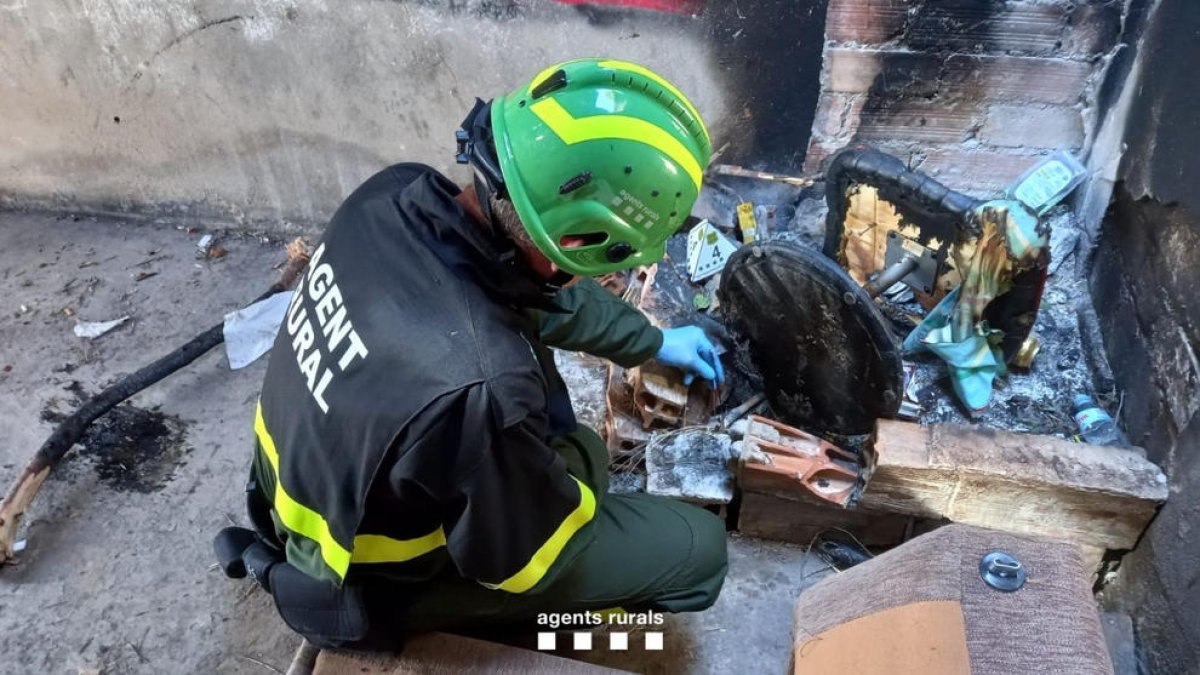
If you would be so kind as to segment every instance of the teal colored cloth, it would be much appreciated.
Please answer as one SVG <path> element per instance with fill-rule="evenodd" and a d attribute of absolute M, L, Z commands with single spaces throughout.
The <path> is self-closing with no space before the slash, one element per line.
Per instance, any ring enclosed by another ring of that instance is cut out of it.
<path fill-rule="evenodd" d="M 1004 375 L 1005 369 L 1002 354 L 998 348 L 992 345 L 993 338 L 999 336 L 1000 331 L 988 330 L 983 324 L 964 340 L 957 342 L 953 340 L 950 322 L 960 295 L 960 288 L 956 288 L 944 297 L 906 338 L 903 346 L 905 355 L 909 356 L 928 351 L 933 353 L 947 363 L 955 393 L 971 412 L 980 412 L 989 406 L 993 383 L 997 375 Z"/>
<path fill-rule="evenodd" d="M 903 344 L 903 352 L 905 357 L 916 355 L 927 351 L 923 340 L 932 330 L 948 326 L 960 294 L 960 287 L 951 291 L 927 314 L 925 319 L 909 333 Z"/>
<path fill-rule="evenodd" d="M 946 362 L 951 375 L 951 380 L 955 393 L 972 413 L 979 413 L 986 409 L 990 403 L 994 379 L 1006 371 L 1002 354 L 993 341 L 1002 332 L 978 327 L 977 332 L 958 342 L 952 340 L 950 326 L 944 326 L 930 331 L 923 340 L 925 347 Z"/>

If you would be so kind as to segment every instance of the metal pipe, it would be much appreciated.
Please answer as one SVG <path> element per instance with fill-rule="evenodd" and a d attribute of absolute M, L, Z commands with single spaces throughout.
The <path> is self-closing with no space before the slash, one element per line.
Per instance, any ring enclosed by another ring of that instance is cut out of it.
<path fill-rule="evenodd" d="M 751 397 L 743 403 L 731 410 L 721 419 L 721 428 L 727 428 L 731 426 L 763 402 L 767 398 L 765 393 L 759 392 Z"/>
<path fill-rule="evenodd" d="M 906 254 L 906 256 L 881 272 L 875 279 L 864 286 L 863 290 L 873 299 L 896 283 L 900 281 L 917 269 L 920 260 L 915 256 Z"/>

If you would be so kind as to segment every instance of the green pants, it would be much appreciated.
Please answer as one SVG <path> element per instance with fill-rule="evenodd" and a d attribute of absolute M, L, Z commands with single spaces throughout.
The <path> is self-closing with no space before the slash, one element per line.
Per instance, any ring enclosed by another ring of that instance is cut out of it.
<path fill-rule="evenodd" d="M 523 595 L 488 589 L 473 581 L 449 575 L 405 589 L 402 613 L 397 614 L 386 593 L 367 593 L 368 610 L 376 629 L 398 627 L 407 630 L 445 630 L 534 621 L 539 613 L 614 609 L 672 612 L 698 611 L 710 607 L 718 596 L 727 568 L 725 526 L 717 516 L 697 507 L 657 496 L 608 494 L 608 453 L 602 441 L 592 430 L 581 426 L 574 434 L 556 439 L 552 445 L 567 460 L 571 473 L 592 487 L 598 502 L 593 522 L 595 538 L 562 569 L 551 568 L 549 582 Z"/>

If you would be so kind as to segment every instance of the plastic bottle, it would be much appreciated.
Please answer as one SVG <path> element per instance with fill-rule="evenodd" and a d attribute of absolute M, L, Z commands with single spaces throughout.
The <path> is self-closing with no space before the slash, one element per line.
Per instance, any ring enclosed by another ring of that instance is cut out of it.
<path fill-rule="evenodd" d="M 1089 443 L 1098 445 L 1129 446 L 1128 440 L 1114 419 L 1087 394 L 1077 394 L 1074 398 L 1074 418 L 1080 430 L 1080 435 Z"/>

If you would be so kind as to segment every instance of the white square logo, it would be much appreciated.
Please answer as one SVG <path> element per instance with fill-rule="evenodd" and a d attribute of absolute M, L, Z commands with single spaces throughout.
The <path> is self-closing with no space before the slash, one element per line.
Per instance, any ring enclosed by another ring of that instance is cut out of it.
<path fill-rule="evenodd" d="M 662 632 L 645 632 L 645 649 L 648 651 L 660 651 L 664 649 L 664 643 L 663 639 L 664 635 Z"/>
<path fill-rule="evenodd" d="M 552 651 L 556 649 L 556 633 L 552 632 L 539 632 L 537 635 L 537 649 L 544 651 Z"/>
<path fill-rule="evenodd" d="M 629 634 L 625 632 L 614 632 L 609 634 L 609 648 L 613 651 L 623 651 L 628 650 L 628 638 Z"/>
<path fill-rule="evenodd" d="M 575 650 L 592 650 L 592 632 L 577 632 L 573 633 L 573 645 Z"/>

